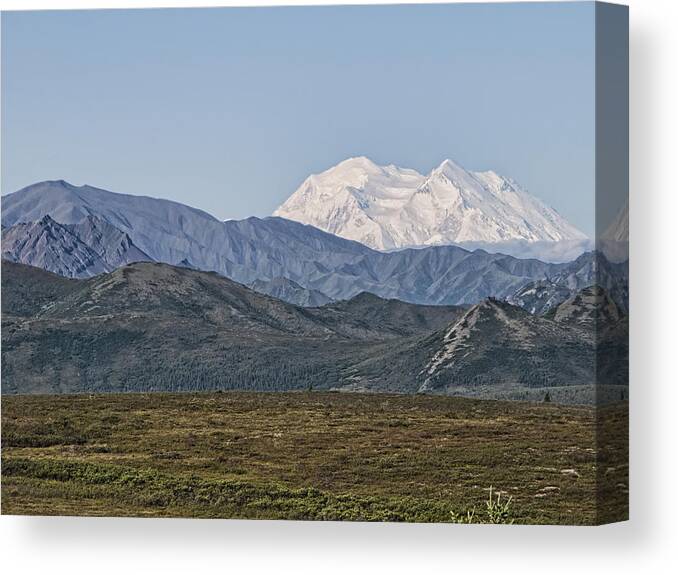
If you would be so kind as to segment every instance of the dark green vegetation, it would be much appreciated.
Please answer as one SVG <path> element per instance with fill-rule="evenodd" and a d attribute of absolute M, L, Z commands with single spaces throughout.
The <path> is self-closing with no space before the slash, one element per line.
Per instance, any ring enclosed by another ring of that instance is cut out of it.
<path fill-rule="evenodd" d="M 320 308 L 300 308 L 254 291 L 221 276 L 163 264 L 139 263 L 87 280 L 68 280 L 37 268 L 3 261 L 2 266 L 2 360 L 3 393 L 52 393 L 59 392 L 241 389 L 282 390 L 339 386 L 342 381 L 342 370 L 355 361 L 385 347 L 393 338 L 406 339 L 442 327 L 460 316 L 465 309 L 454 306 L 417 306 L 366 295 L 347 302 Z"/>
<path fill-rule="evenodd" d="M 259 293 L 219 275 L 156 263 L 135 263 L 86 280 L 68 280 L 31 266 L 2 262 L 2 363 L 3 393 L 36 393 L 235 390 L 278 391 L 314 389 L 401 393 L 430 393 L 504 399 L 542 400 L 547 390 L 555 403 L 589 403 L 610 398 L 616 401 L 625 390 L 628 372 L 613 373 L 614 367 L 626 367 L 625 329 L 613 329 L 599 321 L 601 308 L 610 305 L 615 313 L 604 316 L 624 327 L 618 308 L 603 292 L 564 301 L 549 317 L 534 315 L 519 307 L 491 299 L 471 307 L 418 305 L 362 293 L 350 300 L 312 308 L 299 307 Z M 595 352 L 605 344 L 605 356 L 618 358 L 605 371 Z"/>
<path fill-rule="evenodd" d="M 428 396 L 315 393 L 249 393 L 2 396 L 2 512 L 8 514 L 98 515 L 417 521 L 590 524 L 623 519 L 628 515 L 628 445 L 626 402 L 599 410 L 597 422 L 594 409 L 545 403 L 533 404 Z M 494 491 L 492 507 L 487 509 L 490 486 Z M 510 496 L 510 509 L 503 507 Z"/>

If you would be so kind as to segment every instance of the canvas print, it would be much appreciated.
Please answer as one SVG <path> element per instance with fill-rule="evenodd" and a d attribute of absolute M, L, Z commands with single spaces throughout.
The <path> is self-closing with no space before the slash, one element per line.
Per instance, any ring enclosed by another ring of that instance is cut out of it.
<path fill-rule="evenodd" d="M 3 514 L 592 525 L 628 518 L 628 277 L 628 13 L 625 7 L 593 2 L 4 12 L 2 18 L 2 506 Z"/>

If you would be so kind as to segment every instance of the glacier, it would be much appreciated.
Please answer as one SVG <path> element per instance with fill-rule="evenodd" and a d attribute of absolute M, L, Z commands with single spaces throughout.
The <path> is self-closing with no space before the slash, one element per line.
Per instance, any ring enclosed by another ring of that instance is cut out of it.
<path fill-rule="evenodd" d="M 384 251 L 409 247 L 471 243 L 553 242 L 586 240 L 586 236 L 554 210 L 519 186 L 516 182 L 492 171 L 478 172 L 468 171 L 448 158 L 427 175 L 393 165 L 381 166 L 365 157 L 348 158 L 322 173 L 310 176 L 272 215 L 311 225 L 335 235 L 360 242 L 374 249 Z"/>

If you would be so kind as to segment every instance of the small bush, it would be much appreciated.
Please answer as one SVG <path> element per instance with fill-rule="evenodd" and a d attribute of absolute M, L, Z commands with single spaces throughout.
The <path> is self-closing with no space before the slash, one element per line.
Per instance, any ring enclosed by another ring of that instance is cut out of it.
<path fill-rule="evenodd" d="M 496 499 L 493 496 L 493 488 L 491 485 L 488 499 L 486 502 L 486 511 L 485 516 L 477 516 L 475 507 L 464 514 L 459 514 L 455 512 L 451 513 L 452 523 L 469 524 L 475 523 L 496 524 L 513 524 L 514 520 L 512 517 L 511 506 L 512 498 L 510 497 L 502 502 L 501 493 L 498 493 Z"/>
<path fill-rule="evenodd" d="M 493 524 L 513 524 L 514 520 L 511 517 L 511 512 L 510 508 L 512 499 L 509 495 L 509 498 L 502 502 L 501 497 L 501 493 L 497 493 L 497 498 L 493 499 L 492 487 L 490 487 L 489 499 L 486 503 L 486 516 L 488 520 L 487 522 Z"/>

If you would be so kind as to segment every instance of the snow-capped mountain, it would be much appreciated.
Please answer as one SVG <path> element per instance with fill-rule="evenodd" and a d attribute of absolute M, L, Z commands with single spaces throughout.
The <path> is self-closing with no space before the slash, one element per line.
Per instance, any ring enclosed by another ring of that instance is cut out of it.
<path fill-rule="evenodd" d="M 543 241 L 550 242 L 583 239 L 587 237 L 552 209 L 524 190 L 516 183 L 493 172 L 470 172 L 450 160 L 446 160 L 426 176 L 414 170 L 392 166 L 379 166 L 364 156 L 346 160 L 320 174 L 308 177 L 293 195 L 275 211 L 274 215 L 308 224 L 342 237 L 358 241 L 375 249 L 388 250 L 406 247 L 477 242 L 493 243 L 520 240 L 531 242 Z"/>

